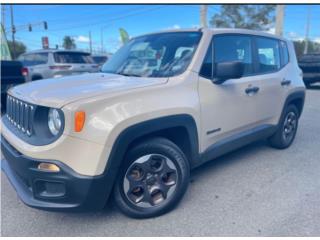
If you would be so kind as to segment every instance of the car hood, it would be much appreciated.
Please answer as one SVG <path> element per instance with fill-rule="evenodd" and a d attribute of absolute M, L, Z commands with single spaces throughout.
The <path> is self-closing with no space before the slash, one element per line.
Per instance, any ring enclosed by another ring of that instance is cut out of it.
<path fill-rule="evenodd" d="M 27 102 L 45 106 L 59 108 L 69 103 L 82 99 L 98 96 L 98 95 L 128 90 L 167 83 L 168 79 L 166 78 L 154 78 L 132 77 L 114 74 L 98 73 L 91 73 L 54 79 L 40 80 L 16 86 L 9 90 L 9 94 Z"/>

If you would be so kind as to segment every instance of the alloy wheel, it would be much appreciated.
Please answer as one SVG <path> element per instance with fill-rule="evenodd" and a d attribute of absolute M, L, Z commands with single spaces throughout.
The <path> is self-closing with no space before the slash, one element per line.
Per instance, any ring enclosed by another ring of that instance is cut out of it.
<path fill-rule="evenodd" d="M 161 154 L 149 154 L 141 157 L 134 161 L 129 167 L 126 173 L 124 178 L 123 187 L 124 193 L 127 199 L 135 205 L 140 207 L 147 208 L 160 205 L 164 203 L 174 192 L 176 188 L 178 177 L 177 169 L 173 161 L 167 157 Z"/>
<path fill-rule="evenodd" d="M 286 115 L 283 127 L 283 137 L 285 141 L 290 142 L 294 137 L 297 127 L 297 117 L 295 113 L 291 111 Z"/>

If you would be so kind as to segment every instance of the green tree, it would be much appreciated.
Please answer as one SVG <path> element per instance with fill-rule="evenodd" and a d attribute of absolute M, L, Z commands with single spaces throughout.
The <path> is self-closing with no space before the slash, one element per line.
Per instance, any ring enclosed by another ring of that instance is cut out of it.
<path fill-rule="evenodd" d="M 76 47 L 76 46 L 75 42 L 73 38 L 69 36 L 65 36 L 63 39 L 63 47 L 66 49 L 75 49 Z"/>
<path fill-rule="evenodd" d="M 26 52 L 27 48 L 25 44 L 19 41 L 15 41 L 15 55 L 14 57 L 13 42 L 9 40 L 6 42 L 8 42 L 8 46 L 11 54 L 13 58 L 17 58 L 20 55 Z"/>
<path fill-rule="evenodd" d="M 217 13 L 213 15 L 210 21 L 210 25 L 214 27 L 237 28 L 242 28 L 256 30 L 269 30 L 271 25 L 274 23 L 275 19 L 274 13 L 275 9 L 275 5 L 221 5 L 221 9 L 220 13 Z"/>

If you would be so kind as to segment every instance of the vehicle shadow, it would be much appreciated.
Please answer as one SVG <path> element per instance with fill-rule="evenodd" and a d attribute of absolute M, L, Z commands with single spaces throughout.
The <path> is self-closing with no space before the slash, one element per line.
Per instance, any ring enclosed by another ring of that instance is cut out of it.
<path fill-rule="evenodd" d="M 240 161 L 244 159 L 248 155 L 255 153 L 260 149 L 267 147 L 267 142 L 264 140 L 259 140 L 261 141 L 254 142 L 241 148 L 235 150 L 225 154 L 217 158 L 211 160 L 196 168 L 192 170 L 191 175 L 191 182 L 193 182 L 195 178 L 200 178 L 205 175 L 209 172 L 220 171 L 218 170 L 226 166 L 234 164 L 236 161 Z"/>

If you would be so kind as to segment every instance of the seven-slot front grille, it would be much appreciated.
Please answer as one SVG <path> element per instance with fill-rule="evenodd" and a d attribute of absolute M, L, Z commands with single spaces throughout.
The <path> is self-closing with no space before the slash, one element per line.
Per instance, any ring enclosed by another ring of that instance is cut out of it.
<path fill-rule="evenodd" d="M 7 109 L 6 116 L 12 125 L 15 127 L 24 134 L 25 134 L 30 137 L 31 136 L 33 132 L 33 128 L 32 124 L 33 120 L 33 115 L 35 108 L 35 106 L 8 95 L 7 98 Z"/>

